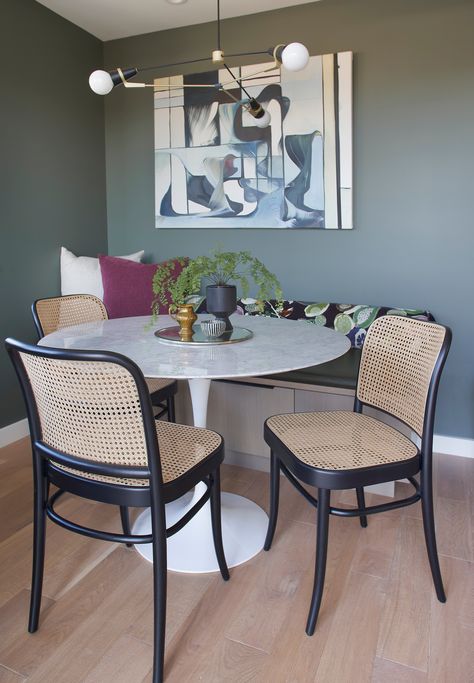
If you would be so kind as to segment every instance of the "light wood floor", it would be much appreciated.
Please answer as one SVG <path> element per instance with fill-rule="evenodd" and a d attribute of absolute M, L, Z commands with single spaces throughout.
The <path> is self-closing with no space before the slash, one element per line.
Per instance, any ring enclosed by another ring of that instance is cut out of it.
<path fill-rule="evenodd" d="M 309 639 L 304 632 L 312 582 L 315 530 L 313 509 L 287 484 L 283 485 L 280 517 L 273 549 L 232 570 L 230 582 L 224 584 L 217 575 L 169 575 L 166 671 L 168 682 L 203 681 L 207 683 L 260 681 L 266 683 L 405 683 L 472 683 L 474 679 L 474 554 L 472 513 L 474 509 L 474 460 L 443 456 L 436 458 L 436 474 L 438 543 L 448 600 L 444 606 L 437 602 L 425 554 L 419 505 L 370 518 L 368 529 L 361 529 L 355 519 L 331 518 L 328 568 L 325 593 L 316 633 Z M 31 536 L 31 468 L 28 442 L 24 439 L 0 451 L 0 683 L 76 683 L 138 683 L 151 680 L 151 649 L 152 616 L 151 567 L 133 550 L 77 536 L 49 523 L 42 614 L 39 631 L 33 635 L 26 633 L 30 572 Z M 223 489 L 243 494 L 267 508 L 268 475 L 262 473 L 228 466 L 224 467 Z M 118 512 L 112 507 L 73 499 L 62 502 L 63 511 L 83 523 L 119 529 Z M 353 504 L 353 492 L 343 492 L 342 503 Z M 396 494 L 403 496 L 405 485 L 399 483 Z"/>

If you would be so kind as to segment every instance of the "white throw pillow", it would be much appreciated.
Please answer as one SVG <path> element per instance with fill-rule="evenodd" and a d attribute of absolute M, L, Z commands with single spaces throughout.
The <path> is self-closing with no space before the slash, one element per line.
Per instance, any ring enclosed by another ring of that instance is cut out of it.
<path fill-rule="evenodd" d="M 77 256 L 66 248 L 61 247 L 60 267 L 61 275 L 61 295 L 78 294 L 91 294 L 103 300 L 103 288 L 101 272 L 98 258 L 83 256 Z M 144 250 L 132 254 L 120 257 L 131 261 L 140 262 L 144 255 Z"/>

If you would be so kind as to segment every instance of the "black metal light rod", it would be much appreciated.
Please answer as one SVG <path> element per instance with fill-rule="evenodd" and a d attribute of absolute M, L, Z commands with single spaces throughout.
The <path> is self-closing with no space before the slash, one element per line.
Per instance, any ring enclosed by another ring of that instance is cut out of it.
<path fill-rule="evenodd" d="M 217 0 L 217 49 L 221 51 L 221 29 L 220 10 L 220 0 Z"/>
<path fill-rule="evenodd" d="M 208 54 L 207 56 L 190 60 L 186 60 L 178 62 L 157 65 L 145 67 L 138 69 L 139 72 L 162 69 L 163 68 L 167 68 L 206 61 L 211 61 L 211 58 Z M 271 47 L 269 50 L 259 51 L 254 51 L 237 53 L 233 53 L 225 56 L 229 58 L 235 57 L 246 56 L 273 54 L 273 50 Z"/>
<path fill-rule="evenodd" d="M 228 54 L 225 55 L 227 58 L 245 56 L 262 55 L 273 55 L 273 48 L 269 48 L 268 50 L 258 51 L 253 51 L 243 52 Z"/>
<path fill-rule="evenodd" d="M 238 83 L 240 87 L 250 100 L 252 97 L 245 88 L 242 84 L 241 80 L 236 78 L 230 68 L 224 62 L 224 66 L 229 73 L 232 77 L 234 81 Z"/>
<path fill-rule="evenodd" d="M 162 64 L 141 68 L 137 71 L 142 72 L 151 70 L 155 70 L 177 66 L 196 63 L 205 61 L 209 61 L 212 59 L 208 56 L 204 57 L 190 60 L 186 60 L 179 62 L 164 64 Z"/>

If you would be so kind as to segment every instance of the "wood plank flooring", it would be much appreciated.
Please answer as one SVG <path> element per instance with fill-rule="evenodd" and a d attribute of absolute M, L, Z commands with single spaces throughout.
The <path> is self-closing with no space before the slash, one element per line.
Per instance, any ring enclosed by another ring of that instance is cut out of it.
<path fill-rule="evenodd" d="M 309 639 L 304 631 L 312 584 L 315 538 L 315 516 L 311 507 L 283 480 L 280 517 L 272 550 L 231 571 L 231 580 L 225 584 L 218 575 L 185 575 L 169 572 L 166 671 L 167 682 L 363 683 L 474 683 L 474 460 L 438 455 L 435 460 L 436 510 L 439 548 L 448 601 L 444 606 L 436 600 L 425 551 L 419 506 L 370 517 L 368 529 L 361 529 L 356 519 L 331 518 L 327 579 L 316 635 Z M 0 450 L 0 683 L 143 683 L 151 681 L 152 643 L 152 568 L 136 551 L 75 535 L 48 523 L 44 594 L 39 632 L 30 636 L 26 630 L 30 582 L 32 489 L 29 444 L 27 438 Z M 224 465 L 223 489 L 247 496 L 268 508 L 268 474 Z M 82 523 L 117 530 L 121 527 L 117 509 L 69 497 L 61 503 L 63 512 Z M 353 491 L 337 495 L 340 504 L 355 504 Z M 404 496 L 408 485 L 397 483 L 397 495 Z"/>

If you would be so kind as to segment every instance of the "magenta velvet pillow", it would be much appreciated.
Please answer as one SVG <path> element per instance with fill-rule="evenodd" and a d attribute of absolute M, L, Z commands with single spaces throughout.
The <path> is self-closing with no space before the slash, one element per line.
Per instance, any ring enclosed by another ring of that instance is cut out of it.
<path fill-rule="evenodd" d="M 110 319 L 115 318 L 148 315 L 152 312 L 153 295 L 152 284 L 153 277 L 159 264 L 145 264 L 134 262 L 111 256 L 99 255 L 99 260 L 104 291 L 103 300 Z M 181 265 L 175 260 L 174 277 L 178 276 L 182 269 Z M 165 307 L 160 307 L 159 313 L 168 313 Z"/>

